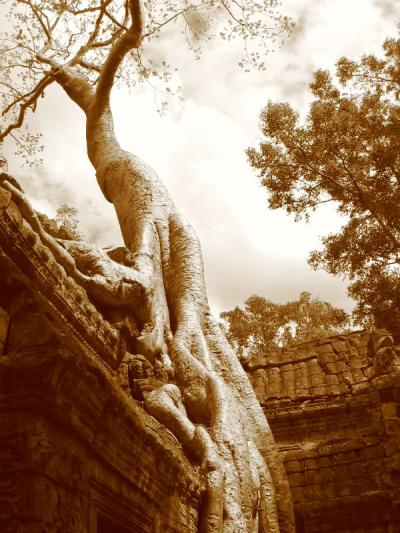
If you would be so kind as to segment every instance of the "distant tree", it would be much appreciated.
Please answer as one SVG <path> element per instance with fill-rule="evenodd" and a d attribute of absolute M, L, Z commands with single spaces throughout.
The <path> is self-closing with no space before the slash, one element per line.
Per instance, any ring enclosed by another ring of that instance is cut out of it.
<path fill-rule="evenodd" d="M 62 204 L 57 210 L 55 219 L 58 225 L 60 230 L 64 232 L 70 239 L 78 240 L 82 238 L 82 236 L 79 230 L 78 210 L 75 207 L 69 206 L 66 204 Z"/>
<path fill-rule="evenodd" d="M 373 55 L 364 56 L 357 62 L 342 58 L 337 62 L 336 85 L 328 72 L 320 70 L 316 72 L 310 87 L 315 100 L 311 103 L 306 121 L 300 121 L 298 114 L 286 103 L 268 103 L 261 116 L 262 131 L 266 138 L 257 149 L 248 149 L 250 164 L 259 172 L 263 186 L 269 191 L 269 204 L 271 208 L 284 208 L 298 219 L 306 218 L 322 204 L 332 201 L 345 221 L 340 231 L 322 238 L 324 249 L 312 252 L 309 261 L 314 268 L 323 268 L 334 275 L 345 275 L 350 279 L 349 294 L 358 302 L 354 315 L 359 322 L 389 328 L 395 335 L 400 332 L 399 302 L 400 298 L 400 203 L 400 39 L 387 39 L 383 45 L 384 55 L 381 59 Z"/>
<path fill-rule="evenodd" d="M 237 351 L 240 357 L 261 352 L 265 353 L 283 346 L 341 333 L 350 326 L 348 314 L 343 310 L 335 307 L 328 303 L 312 297 L 310 293 L 303 291 L 298 299 L 284 304 L 276 304 L 262 297 L 254 295 L 246 300 L 243 307 L 236 306 L 233 310 L 224 312 L 220 315 L 227 327 L 227 338 Z"/>

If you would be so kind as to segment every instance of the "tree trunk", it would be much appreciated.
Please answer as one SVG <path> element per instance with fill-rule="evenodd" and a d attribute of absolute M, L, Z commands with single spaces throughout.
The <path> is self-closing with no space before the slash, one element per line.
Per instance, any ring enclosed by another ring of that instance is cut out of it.
<path fill-rule="evenodd" d="M 202 530 L 207 532 L 244 533 L 294 531 L 294 521 L 289 485 L 268 424 L 245 373 L 217 323 L 210 313 L 205 286 L 201 248 L 195 232 L 176 209 L 166 189 L 152 169 L 137 157 L 123 150 L 115 137 L 109 98 L 112 82 L 104 89 L 105 68 L 113 76 L 121 58 L 116 64 L 106 65 L 95 92 L 90 85 L 71 69 L 63 68 L 55 70 L 55 78 L 73 100 L 85 111 L 87 119 L 87 150 L 103 194 L 115 207 L 125 244 L 134 256 L 133 276 L 143 293 L 142 308 L 138 314 L 143 317 L 142 329 L 134 350 L 152 361 L 172 361 L 175 380 L 181 394 L 184 407 L 178 408 L 168 391 L 161 389 L 147 400 L 148 410 L 172 430 L 186 448 L 203 464 L 207 490 Z"/>

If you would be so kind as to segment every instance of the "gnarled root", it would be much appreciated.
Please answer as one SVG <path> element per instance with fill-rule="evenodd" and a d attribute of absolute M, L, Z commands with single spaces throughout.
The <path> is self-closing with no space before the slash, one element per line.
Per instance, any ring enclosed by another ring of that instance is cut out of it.
<path fill-rule="evenodd" d="M 205 477 L 206 491 L 201 514 L 201 533 L 222 533 L 223 523 L 224 483 L 224 475 L 217 448 L 206 429 L 200 425 L 194 425 L 188 417 L 182 400 L 179 388 L 172 384 L 166 384 L 154 389 L 154 381 L 144 380 L 148 382 L 142 384 L 145 410 L 172 431 L 182 445 L 202 466 L 202 471 Z"/>
<path fill-rule="evenodd" d="M 35 212 L 21 191 L 7 179 L 2 185 L 10 191 L 25 217 L 70 276 L 88 291 L 88 295 L 105 307 L 125 308 L 139 318 L 140 335 L 134 349 L 155 363 L 162 356 L 172 362 L 176 384 L 140 378 L 144 408 L 168 428 L 202 467 L 206 486 L 201 524 L 201 533 L 242 533 L 279 532 L 279 522 L 286 533 L 294 531 L 294 522 L 287 479 L 266 420 L 242 368 L 210 313 L 205 292 L 200 245 L 191 227 L 182 221 L 161 188 L 154 189 L 160 197 L 156 198 L 157 210 L 152 213 L 153 192 L 149 184 L 137 193 L 132 175 L 127 177 L 121 168 L 121 179 L 128 183 L 130 192 L 115 185 L 116 205 L 126 242 L 132 259 L 124 265 L 115 251 L 108 252 L 81 242 L 58 241 L 44 231 Z M 136 201 L 147 215 L 139 220 L 131 207 Z M 151 204 L 140 204 L 140 199 Z"/>
<path fill-rule="evenodd" d="M 118 308 L 125 309 L 125 313 L 132 313 L 138 322 L 141 333 L 136 339 L 136 349 L 149 356 L 160 353 L 164 348 L 165 318 L 154 313 L 153 290 L 153 279 L 132 267 L 133 261 L 131 260 L 129 266 L 120 262 L 122 258 L 118 250 L 105 250 L 97 246 L 91 245 L 82 241 L 74 241 L 57 239 L 45 231 L 37 214 L 16 181 L 10 176 L 2 173 L 1 186 L 11 192 L 13 200 L 18 206 L 25 219 L 36 232 L 42 242 L 52 253 L 57 261 L 71 278 L 85 289 L 90 299 L 103 308 Z"/>

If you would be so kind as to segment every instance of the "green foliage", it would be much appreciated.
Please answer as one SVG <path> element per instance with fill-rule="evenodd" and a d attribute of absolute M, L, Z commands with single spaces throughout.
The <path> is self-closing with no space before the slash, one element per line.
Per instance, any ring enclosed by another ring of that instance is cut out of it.
<path fill-rule="evenodd" d="M 232 310 L 221 313 L 221 318 L 224 322 L 228 340 L 235 348 L 240 357 L 261 353 L 265 353 L 283 346 L 338 334 L 343 332 L 349 325 L 349 318 L 344 310 L 336 308 L 329 303 L 312 297 L 309 292 L 302 292 L 298 300 L 292 301 L 285 304 L 276 304 L 262 297 L 254 295 L 246 300 L 243 307 L 236 307 Z"/>
<path fill-rule="evenodd" d="M 304 122 L 300 121 L 297 113 L 287 104 L 269 102 L 261 116 L 262 128 L 265 139 L 257 149 L 248 149 L 250 164 L 257 170 L 269 195 L 269 205 L 273 208 L 283 208 L 298 219 L 307 218 L 321 204 L 332 202 L 340 214 L 344 216 L 344 223 L 340 231 L 323 238 L 323 250 L 311 253 L 310 264 L 315 268 L 323 268 L 334 275 L 345 275 L 350 279 L 349 293 L 358 303 L 355 316 L 360 323 L 388 328 L 395 334 L 400 333 L 398 302 L 400 297 L 400 219 L 399 215 L 400 185 L 400 39 L 388 39 L 384 44 L 384 55 L 381 59 L 372 55 L 364 56 L 357 63 L 342 57 L 337 64 L 337 83 L 327 71 L 317 71 L 310 86 L 314 98 Z"/>

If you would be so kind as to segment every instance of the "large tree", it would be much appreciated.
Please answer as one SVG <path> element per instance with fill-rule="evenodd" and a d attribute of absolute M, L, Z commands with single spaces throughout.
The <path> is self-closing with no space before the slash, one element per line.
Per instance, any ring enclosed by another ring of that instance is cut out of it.
<path fill-rule="evenodd" d="M 3 36 L 1 56 L 3 115 L 8 121 L 1 131 L 0 141 L 12 134 L 22 148 L 33 150 L 36 138 L 26 133 L 21 136 L 18 131 L 30 109 L 34 109 L 49 83 L 58 83 L 86 116 L 87 152 L 96 173 L 98 183 L 106 199 L 114 205 L 130 260 L 129 266 L 118 265 L 103 251 L 81 242 L 69 243 L 54 239 L 44 231 L 37 216 L 12 179 L 3 175 L 3 186 L 8 188 L 44 241 L 53 251 L 68 273 L 84 286 L 91 297 L 105 306 L 129 306 L 140 329 L 132 349 L 156 365 L 172 369 L 176 386 L 162 387 L 143 394 L 149 411 L 172 430 L 188 451 L 202 463 L 207 489 L 202 528 L 210 532 L 293 531 L 294 525 L 289 486 L 267 422 L 239 362 L 210 312 L 206 294 L 200 245 L 192 228 L 182 217 L 153 169 L 136 156 L 122 149 L 114 133 L 110 94 L 116 79 L 130 83 L 137 78 L 148 79 L 160 75 L 147 43 L 167 29 L 183 29 L 195 49 L 211 35 L 243 38 L 248 55 L 243 60 L 264 67 L 257 47 L 272 35 L 278 37 L 290 27 L 290 23 L 276 14 L 274 0 L 257 1 L 209 0 L 194 2 L 122 0 L 16 0 L 7 4 L 12 22 L 12 31 Z M 144 128 L 147 124 L 134 124 L 134 128 Z M 83 265 L 89 263 L 92 269 L 86 271 Z M 251 52 L 252 41 L 257 45 Z"/>
<path fill-rule="evenodd" d="M 283 208 L 298 218 L 307 217 L 322 204 L 332 202 L 343 217 L 344 223 L 340 231 L 323 238 L 324 249 L 311 253 L 310 262 L 313 267 L 321 267 L 336 275 L 346 275 L 350 280 L 349 293 L 358 303 L 355 313 L 357 321 L 390 329 L 395 334 L 400 334 L 400 218 L 399 214 L 400 188 L 400 39 L 387 39 L 382 57 L 367 55 L 355 62 L 342 57 L 337 63 L 336 80 L 326 71 L 317 71 L 310 87 L 314 98 L 305 121 L 286 103 L 268 103 L 261 116 L 262 130 L 265 137 L 258 149 L 250 149 L 248 153 L 251 165 L 257 170 L 269 194 L 269 205 L 273 208 Z"/>
<path fill-rule="evenodd" d="M 227 337 L 229 341 L 237 351 L 239 356 L 245 359 L 260 354 L 264 354 L 294 344 L 341 333 L 349 326 L 349 318 L 345 311 L 319 299 L 312 296 L 309 292 L 303 291 L 298 299 L 282 304 L 278 304 L 256 295 L 247 298 L 243 307 L 236 306 L 233 310 L 223 312 L 220 316 L 227 325 Z"/>

